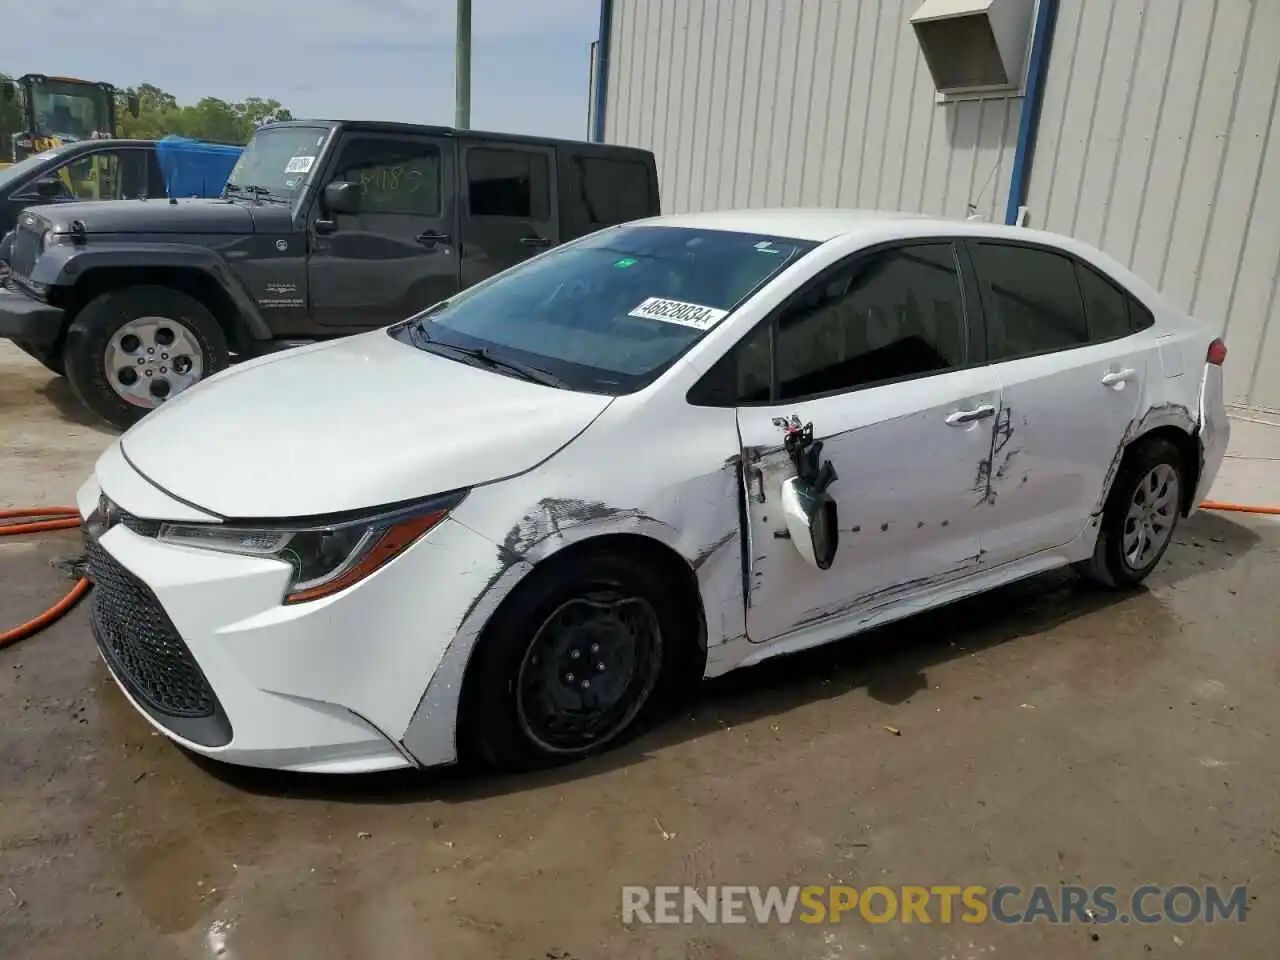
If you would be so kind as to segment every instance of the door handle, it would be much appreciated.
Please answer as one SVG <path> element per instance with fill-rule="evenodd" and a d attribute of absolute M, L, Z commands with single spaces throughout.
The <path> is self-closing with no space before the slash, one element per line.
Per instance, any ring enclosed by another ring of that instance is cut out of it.
<path fill-rule="evenodd" d="M 1116 386 L 1132 380 L 1136 377 L 1137 371 L 1133 369 L 1125 369 L 1120 371 L 1110 372 L 1104 375 L 1101 379 L 1101 383 L 1106 386 Z"/>
<path fill-rule="evenodd" d="M 551 242 L 548 238 L 541 237 L 534 235 L 520 238 L 519 242 L 523 245 L 537 247 L 546 247 L 550 246 Z"/>
<path fill-rule="evenodd" d="M 448 234 L 430 231 L 424 231 L 415 238 L 418 243 L 430 247 L 440 243 L 448 243 L 451 239 Z"/>
<path fill-rule="evenodd" d="M 988 404 L 984 404 L 972 409 L 955 411 L 948 415 L 945 422 L 950 426 L 962 426 L 991 417 L 995 414 L 995 406 Z"/>

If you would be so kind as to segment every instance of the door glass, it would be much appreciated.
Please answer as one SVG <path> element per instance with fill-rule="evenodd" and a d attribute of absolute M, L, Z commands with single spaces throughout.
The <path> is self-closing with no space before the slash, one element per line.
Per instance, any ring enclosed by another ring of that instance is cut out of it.
<path fill-rule="evenodd" d="M 571 183 L 576 189 L 588 223 L 591 227 L 601 227 L 643 218 L 655 213 L 651 199 L 648 169 L 640 163 L 591 157 L 575 156 L 570 158 Z"/>
<path fill-rule="evenodd" d="M 472 149 L 467 152 L 469 214 L 473 217 L 501 217 L 540 221 L 550 220 L 549 165 L 545 154 L 510 150 Z"/>
<path fill-rule="evenodd" d="M 441 153 L 435 145 L 419 139 L 386 137 L 352 137 L 343 144 L 331 182 L 345 181 L 359 184 L 361 193 L 360 214 L 392 214 L 437 217 L 441 211 Z"/>
<path fill-rule="evenodd" d="M 802 296 L 778 320 L 776 365 L 780 400 L 786 400 L 835 392 L 963 366 L 967 363 L 967 340 L 962 291 L 953 248 L 948 242 L 885 250 L 865 256 Z M 757 393 L 761 366 L 758 351 L 744 353 L 740 384 L 748 394 Z"/>
<path fill-rule="evenodd" d="M 1131 332 L 1128 311 L 1128 297 L 1095 271 L 1084 265 L 1077 263 L 1077 274 L 1087 313 L 1089 336 L 1092 341 L 1104 341 L 1126 336 Z"/>
<path fill-rule="evenodd" d="M 135 199 L 148 196 L 148 171 L 146 151 L 133 149 L 117 151 L 100 151 L 77 159 L 65 165 L 57 172 L 71 196 L 79 200 L 104 200 Z"/>
<path fill-rule="evenodd" d="M 990 359 L 996 361 L 1070 348 L 1087 343 L 1089 338 L 1083 305 L 1072 261 L 1065 257 L 1035 248 L 1004 244 L 977 243 L 972 246 L 972 254 L 985 301 Z"/>

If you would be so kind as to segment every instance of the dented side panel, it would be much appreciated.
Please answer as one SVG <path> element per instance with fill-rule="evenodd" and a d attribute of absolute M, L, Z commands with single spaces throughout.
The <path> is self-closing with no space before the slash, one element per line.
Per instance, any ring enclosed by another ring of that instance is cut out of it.
<path fill-rule="evenodd" d="M 974 504 L 987 515 L 983 537 L 984 563 L 998 565 L 1073 542 L 1087 530 L 1100 492 L 1108 486 L 1129 429 L 1144 409 L 1144 391 L 1151 376 L 1160 377 L 1159 363 L 1152 364 L 1154 346 L 1148 338 L 1133 339 L 1005 362 L 994 366 L 1003 388 L 993 455 L 985 474 L 976 478 Z"/>

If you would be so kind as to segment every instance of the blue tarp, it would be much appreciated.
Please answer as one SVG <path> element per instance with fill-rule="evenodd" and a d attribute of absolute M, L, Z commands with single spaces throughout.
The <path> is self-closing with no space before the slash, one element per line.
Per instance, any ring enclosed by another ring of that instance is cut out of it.
<path fill-rule="evenodd" d="M 214 197 L 220 194 L 244 147 L 207 143 L 170 134 L 156 143 L 156 153 L 166 183 L 169 196 L 177 198 L 194 197 Z"/>

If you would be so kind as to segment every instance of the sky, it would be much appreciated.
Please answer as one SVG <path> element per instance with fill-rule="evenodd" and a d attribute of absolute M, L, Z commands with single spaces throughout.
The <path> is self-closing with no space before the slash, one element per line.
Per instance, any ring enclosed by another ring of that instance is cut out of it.
<path fill-rule="evenodd" d="M 110 82 L 121 88 L 150 82 L 189 104 L 206 95 L 232 101 L 254 96 L 277 99 L 298 117 L 394 120 L 452 125 L 454 116 L 455 0 L 99 0 L 0 0 L 0 72 L 16 75 L 32 72 Z M 472 128 L 586 139 L 590 46 L 598 31 L 599 0 L 472 0 Z"/>

